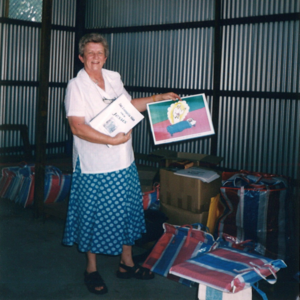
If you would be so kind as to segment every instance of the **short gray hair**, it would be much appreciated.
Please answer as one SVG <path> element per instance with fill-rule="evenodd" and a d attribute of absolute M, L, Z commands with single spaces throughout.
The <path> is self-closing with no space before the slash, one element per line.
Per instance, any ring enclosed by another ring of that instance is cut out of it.
<path fill-rule="evenodd" d="M 103 36 L 97 33 L 88 33 L 90 34 L 86 34 L 80 39 L 79 44 L 79 55 L 83 57 L 85 45 L 91 42 L 96 43 L 100 43 L 103 45 L 105 53 L 105 57 L 108 57 L 109 53 L 109 49 L 107 41 Z"/>

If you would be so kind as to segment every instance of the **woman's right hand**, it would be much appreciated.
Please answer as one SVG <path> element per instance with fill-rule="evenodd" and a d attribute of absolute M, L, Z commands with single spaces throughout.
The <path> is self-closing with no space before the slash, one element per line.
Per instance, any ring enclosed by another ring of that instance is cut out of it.
<path fill-rule="evenodd" d="M 130 139 L 131 134 L 132 130 L 130 130 L 127 134 L 123 133 L 118 133 L 115 137 L 111 138 L 114 140 L 113 141 L 112 145 L 117 145 L 125 143 Z"/>
<path fill-rule="evenodd" d="M 102 133 L 101 133 L 94 129 L 90 126 L 86 124 L 85 123 L 85 117 L 69 116 L 68 119 L 72 133 L 78 137 L 84 140 L 88 141 L 92 143 L 104 144 L 117 145 L 122 144 L 126 142 L 130 139 L 132 129 L 127 134 L 123 133 L 118 133 L 115 137 L 111 137 Z"/>

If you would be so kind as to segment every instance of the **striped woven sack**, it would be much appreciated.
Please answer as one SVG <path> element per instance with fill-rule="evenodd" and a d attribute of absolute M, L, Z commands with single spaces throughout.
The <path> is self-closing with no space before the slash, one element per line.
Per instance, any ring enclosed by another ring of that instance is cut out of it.
<path fill-rule="evenodd" d="M 23 167 L 27 166 L 27 163 L 22 161 L 16 165 L 10 165 L 8 164 L 1 169 L 0 188 L 0 197 L 6 198 L 11 200 L 14 201 L 18 194 L 21 187 L 23 178 L 22 177 L 20 173 L 20 171 Z"/>
<path fill-rule="evenodd" d="M 160 185 L 158 184 L 154 184 L 153 189 L 152 191 L 144 192 L 143 195 L 143 210 L 152 209 L 158 210 L 159 208 L 159 191 Z"/>
<path fill-rule="evenodd" d="M 220 247 L 203 254 L 199 254 L 183 263 L 173 266 L 170 270 L 170 274 L 171 274 L 205 285 L 223 292 L 232 293 L 236 293 L 252 286 L 260 280 L 263 279 L 267 281 L 271 284 L 275 283 L 277 279 L 276 274 L 281 268 L 285 268 L 286 264 L 281 260 L 273 260 L 253 253 L 249 253 L 241 250 L 224 247 Z M 271 279 L 267 279 L 268 275 L 273 275 Z"/>
<path fill-rule="evenodd" d="M 220 237 L 225 233 L 238 238 L 241 241 L 250 239 L 257 243 L 258 246 L 257 251 L 262 255 L 275 259 L 275 258 L 286 259 L 288 255 L 288 242 L 291 236 L 291 224 L 288 217 L 290 215 L 291 203 L 289 195 L 289 185 L 287 179 L 282 176 L 244 171 L 238 172 L 224 172 L 222 176 L 222 186 L 220 189 L 221 196 L 220 201 L 224 207 L 224 211 L 217 221 L 218 236 Z"/>
<path fill-rule="evenodd" d="M 191 225 L 178 226 L 165 223 L 163 225 L 164 233 L 155 245 L 151 252 L 143 264 L 143 267 L 150 269 L 153 272 L 188 286 L 192 286 L 192 281 L 170 274 L 169 271 L 172 266 L 179 264 L 194 256 L 198 253 L 208 251 L 215 241 L 211 234 L 201 230 L 201 224 L 198 224 L 200 228 L 195 228 Z"/>
<path fill-rule="evenodd" d="M 44 195 L 44 203 L 51 203 L 60 202 L 64 200 L 67 196 L 70 190 L 71 182 L 71 174 L 63 174 L 60 169 L 53 166 L 46 166 L 45 172 Z M 19 192 L 15 199 L 15 202 L 25 207 L 31 206 L 34 201 L 35 170 L 34 164 L 31 166 L 25 166 L 19 169 L 19 175 L 22 179 L 20 182 Z"/>
<path fill-rule="evenodd" d="M 15 200 L 19 193 L 20 189 L 22 185 L 23 179 L 23 177 L 18 174 L 18 171 L 12 179 L 8 190 L 7 191 L 5 199 L 6 197 L 12 201 L 16 201 Z"/>
<path fill-rule="evenodd" d="M 47 166 L 46 169 L 45 176 L 44 199 L 44 203 L 51 203 L 62 202 L 67 196 L 70 190 L 71 182 L 71 174 L 63 174 L 60 169 L 57 168 L 53 166 Z"/>
<path fill-rule="evenodd" d="M 13 193 L 14 187 L 14 180 L 17 175 L 17 174 L 19 167 L 5 167 L 7 168 L 3 168 L 1 173 L 0 188 L 0 197 L 10 199 L 11 193 Z"/>
<path fill-rule="evenodd" d="M 35 177 L 31 170 L 33 167 L 23 168 L 22 173 L 23 179 L 18 196 L 16 198 L 15 202 L 22 205 L 24 208 L 33 204 L 34 198 L 34 191 Z"/>

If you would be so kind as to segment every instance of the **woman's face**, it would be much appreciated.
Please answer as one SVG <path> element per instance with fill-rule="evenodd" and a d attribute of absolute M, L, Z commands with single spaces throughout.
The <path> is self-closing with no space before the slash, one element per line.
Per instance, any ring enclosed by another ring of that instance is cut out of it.
<path fill-rule="evenodd" d="M 85 45 L 83 56 L 79 55 L 80 62 L 81 61 L 84 65 L 84 67 L 87 72 L 101 71 L 102 68 L 105 63 L 107 58 L 105 55 L 105 51 L 103 45 L 100 43 L 96 43 L 90 42 Z"/>

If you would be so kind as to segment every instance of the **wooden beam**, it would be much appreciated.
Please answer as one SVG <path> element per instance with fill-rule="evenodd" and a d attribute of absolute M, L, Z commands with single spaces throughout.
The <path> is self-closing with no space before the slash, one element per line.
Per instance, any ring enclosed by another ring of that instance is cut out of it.
<path fill-rule="evenodd" d="M 221 10 L 221 0 L 215 0 L 215 10 L 214 33 L 214 64 L 213 68 L 214 72 L 213 79 L 213 92 L 212 115 L 212 122 L 214 126 L 215 131 L 215 135 L 212 136 L 211 141 L 211 155 L 217 155 L 218 132 L 219 120 L 219 110 L 220 88 L 221 64 L 221 47 L 222 43 L 221 30 L 220 18 Z"/>
<path fill-rule="evenodd" d="M 5 0 L 3 3 L 4 15 L 7 19 L 9 15 L 9 0 Z"/>
<path fill-rule="evenodd" d="M 74 59 L 74 77 L 76 76 L 78 72 L 83 66 L 81 62 L 78 57 L 79 52 L 78 50 L 78 46 L 80 38 L 85 34 L 85 16 L 86 4 L 86 0 L 77 0 L 76 9 L 76 21 L 75 40 L 75 45 L 74 54 L 75 52 Z"/>
<path fill-rule="evenodd" d="M 35 173 L 34 203 L 34 213 L 35 217 L 39 217 L 43 213 L 44 203 L 44 189 L 45 167 L 46 147 L 47 125 L 48 92 L 49 84 L 49 70 L 50 54 L 51 32 L 52 0 L 43 0 L 42 25 L 40 43 L 40 52 L 39 75 L 39 90 L 36 113 L 36 150 Z"/>

